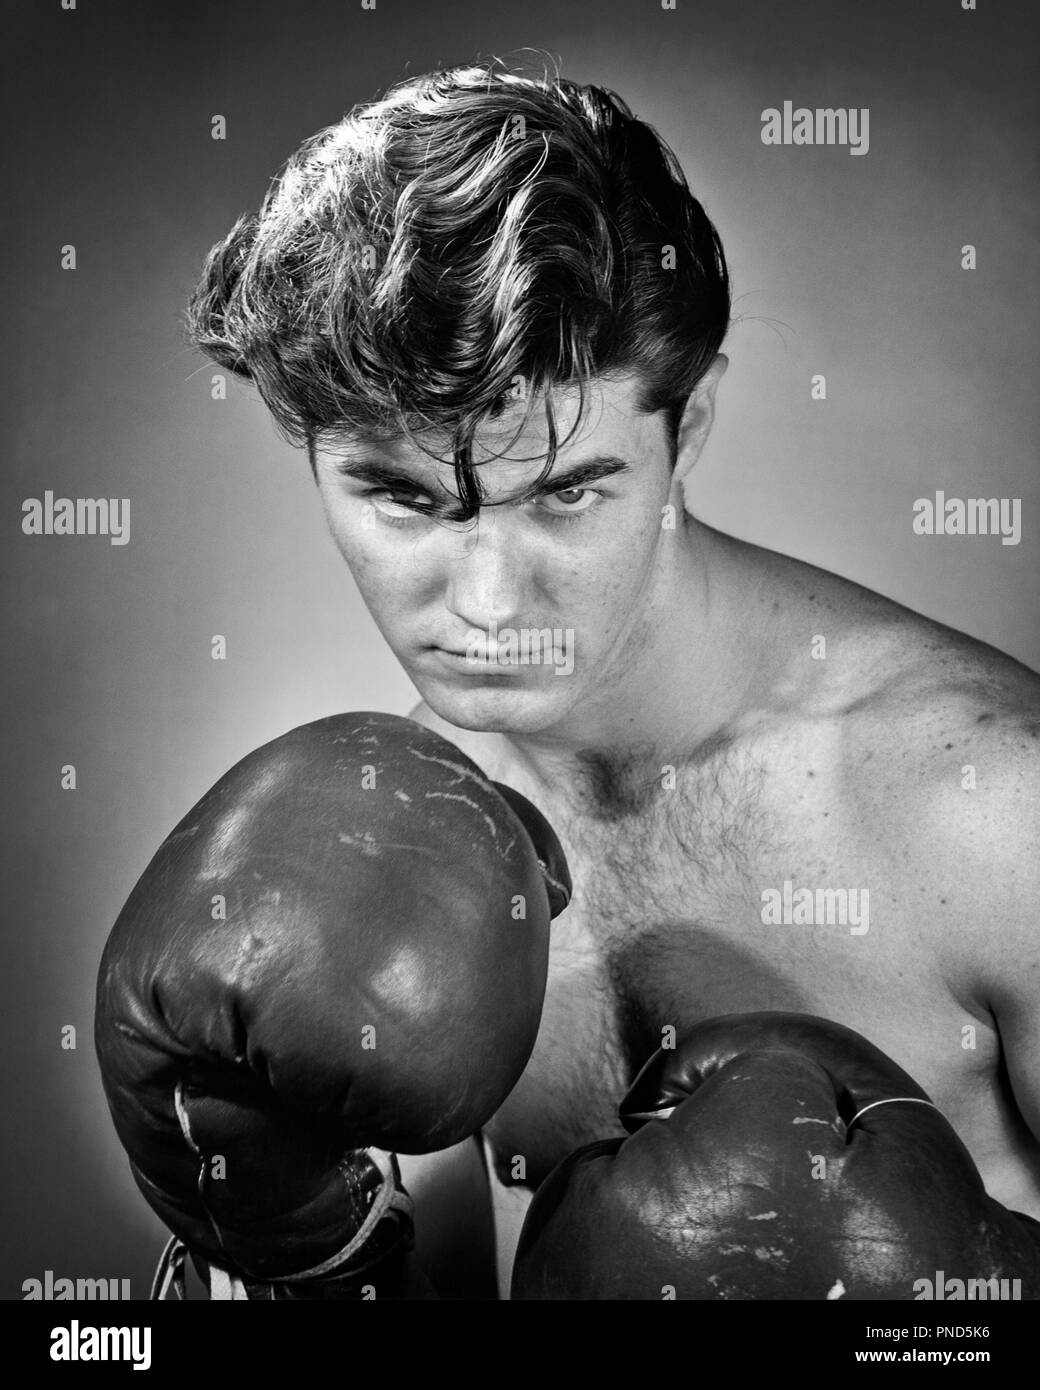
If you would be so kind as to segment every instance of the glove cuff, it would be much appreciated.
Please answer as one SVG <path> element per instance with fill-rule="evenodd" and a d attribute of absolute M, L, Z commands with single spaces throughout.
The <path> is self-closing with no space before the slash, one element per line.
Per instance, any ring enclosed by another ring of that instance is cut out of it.
<path fill-rule="evenodd" d="M 375 1268 L 381 1265 L 394 1286 L 404 1281 L 393 1270 L 390 1262 L 407 1254 L 414 1246 L 414 1203 L 402 1184 L 396 1156 L 378 1149 L 363 1150 L 363 1155 L 379 1172 L 383 1178 L 371 1201 L 368 1213 L 355 1234 L 339 1251 L 312 1267 L 260 1280 L 244 1271 L 226 1267 L 211 1260 L 207 1255 L 192 1251 L 175 1235 L 167 1244 L 154 1277 L 150 1297 L 154 1301 L 186 1298 L 184 1268 L 188 1252 L 213 1301 L 268 1301 L 298 1299 L 359 1299 Z"/>

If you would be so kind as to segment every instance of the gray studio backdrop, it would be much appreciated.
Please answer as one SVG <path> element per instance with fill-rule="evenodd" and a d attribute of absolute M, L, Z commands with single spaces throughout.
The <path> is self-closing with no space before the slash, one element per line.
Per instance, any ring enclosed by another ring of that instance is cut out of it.
<path fill-rule="evenodd" d="M 368 618 L 325 532 L 305 459 L 282 443 L 249 388 L 211 400 L 211 369 L 180 343 L 178 317 L 206 251 L 240 212 L 255 208 L 279 165 L 304 137 L 408 73 L 528 46 L 550 51 L 566 75 L 615 88 L 674 145 L 695 191 L 718 224 L 733 268 L 737 316 L 717 427 L 688 500 L 706 522 L 858 580 L 1039 665 L 1037 542 L 1036 112 L 1026 67 L 1035 32 L 1027 0 L 964 11 L 958 1 L 681 0 L 670 10 L 655 0 L 379 0 L 374 10 L 340 0 L 80 3 L 75 10 L 24 1 L 3 6 L 11 39 L 5 132 L 8 214 L 3 476 L 5 925 L 3 970 L 4 1247 L 0 1297 L 21 1298 L 23 1280 L 45 1274 L 127 1278 L 141 1298 L 162 1234 L 133 1187 L 103 1102 L 91 1040 L 94 977 L 106 934 L 139 872 L 177 818 L 240 755 L 295 724 L 350 707 L 407 711 L 414 695 Z M 761 111 L 784 103 L 870 109 L 869 150 L 763 145 Z M 941 489 L 949 496 L 1021 498 L 1022 538 L 914 536 L 912 503 Z M 129 498 L 129 541 L 22 534 L 22 502 L 54 495 Z M 227 636 L 227 660 L 211 660 L 212 635 Z M 828 399 L 811 400 L 810 379 L 825 374 Z M 226 116 L 227 140 L 210 139 L 213 115 Z M 977 269 L 962 270 L 961 246 L 977 247 Z M 76 765 L 76 790 L 62 789 L 61 768 Z M 60 268 L 66 245 L 76 246 L 76 270 Z"/>

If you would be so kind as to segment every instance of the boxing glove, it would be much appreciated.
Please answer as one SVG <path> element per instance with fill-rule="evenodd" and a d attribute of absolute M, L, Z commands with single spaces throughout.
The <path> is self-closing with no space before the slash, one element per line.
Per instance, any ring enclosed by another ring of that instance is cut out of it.
<path fill-rule="evenodd" d="M 989 1199 L 974 1162 L 949 1123 L 908 1074 L 860 1034 L 823 1019 L 784 1012 L 717 1017 L 692 1028 L 673 1049 L 660 1049 L 640 1072 L 618 1110 L 629 1137 L 585 1146 L 562 1162 L 538 1190 L 525 1219 L 514 1267 L 512 1297 L 520 1299 L 909 1300 L 941 1270 L 951 1280 L 1021 1279 L 1022 1298 L 1040 1298 L 1040 1224 Z"/>
<path fill-rule="evenodd" d="M 521 794 L 491 782 L 456 746 L 412 721 L 385 714 L 359 713 L 327 718 L 291 731 L 249 755 L 226 774 L 170 834 L 143 874 L 114 926 L 100 965 L 95 1018 L 96 1048 L 111 1114 L 143 1196 L 197 1260 L 254 1297 L 352 1296 L 380 1261 L 384 1287 L 391 1281 L 385 1258 L 410 1244 L 410 1210 L 391 1153 L 430 1153 L 470 1135 L 491 1117 L 517 1080 L 535 1044 L 546 980 L 549 922 L 567 903 L 571 887 L 562 850 L 546 820 Z"/>

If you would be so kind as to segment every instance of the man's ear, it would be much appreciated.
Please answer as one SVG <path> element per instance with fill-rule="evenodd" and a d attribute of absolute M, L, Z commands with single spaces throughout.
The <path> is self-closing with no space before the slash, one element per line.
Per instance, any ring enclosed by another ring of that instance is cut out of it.
<path fill-rule="evenodd" d="M 720 353 L 714 359 L 688 398 L 679 425 L 676 449 L 676 463 L 673 472 L 673 481 L 683 484 L 700 456 L 714 421 L 715 396 L 718 384 L 729 364 L 728 358 Z"/>

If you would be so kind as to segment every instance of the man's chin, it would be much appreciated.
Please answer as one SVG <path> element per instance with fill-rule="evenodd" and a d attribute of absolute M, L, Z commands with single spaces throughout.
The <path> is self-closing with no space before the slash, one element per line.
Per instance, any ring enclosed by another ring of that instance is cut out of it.
<path fill-rule="evenodd" d="M 551 696 L 556 692 L 538 687 L 512 688 L 504 682 L 463 688 L 455 684 L 428 680 L 414 681 L 425 702 L 438 716 L 454 726 L 471 731 L 531 735 L 547 730 L 557 723 L 569 703 Z"/>

